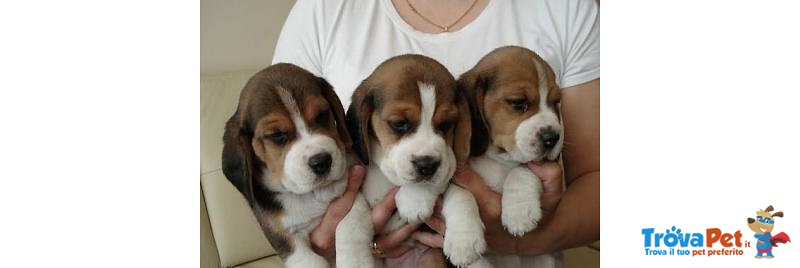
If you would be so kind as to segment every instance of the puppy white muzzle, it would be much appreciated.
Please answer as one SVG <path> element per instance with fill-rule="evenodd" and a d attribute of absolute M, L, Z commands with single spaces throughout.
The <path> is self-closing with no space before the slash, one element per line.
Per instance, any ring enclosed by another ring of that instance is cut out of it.
<path fill-rule="evenodd" d="M 342 178 L 344 174 L 346 164 L 344 160 L 344 155 L 332 138 L 322 135 L 311 135 L 302 138 L 292 146 L 286 156 L 284 164 L 284 177 L 283 184 L 286 189 L 297 194 L 303 194 Z"/>

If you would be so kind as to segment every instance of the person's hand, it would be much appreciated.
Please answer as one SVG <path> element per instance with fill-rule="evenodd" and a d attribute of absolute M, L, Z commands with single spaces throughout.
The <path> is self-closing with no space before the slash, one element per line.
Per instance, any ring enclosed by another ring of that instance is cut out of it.
<path fill-rule="evenodd" d="M 365 174 L 365 170 L 364 166 L 358 165 L 354 165 L 349 172 L 347 188 L 344 193 L 330 204 L 320 223 L 311 233 L 309 239 L 313 250 L 319 255 L 329 260 L 333 258 L 335 254 L 335 248 L 334 237 L 336 228 L 341 220 L 347 215 L 353 204 Z"/>
<path fill-rule="evenodd" d="M 559 203 L 564 189 L 563 186 L 563 169 L 558 162 L 549 161 L 547 162 L 532 162 L 527 164 L 527 167 L 542 181 L 543 189 L 542 195 L 540 197 L 541 205 L 543 212 L 542 223 L 546 219 L 550 219 L 554 213 Z"/>
<path fill-rule="evenodd" d="M 442 248 L 443 246 L 444 235 L 446 230 L 446 226 L 441 213 L 442 203 L 442 199 L 443 198 L 439 197 L 436 202 L 434 212 L 430 218 L 424 222 L 425 224 L 437 233 L 432 233 L 421 231 L 414 232 L 412 235 L 412 238 L 421 243 L 434 248 Z"/>
<path fill-rule="evenodd" d="M 548 230 L 549 221 L 558 204 L 563 190 L 562 177 L 562 169 L 557 162 L 544 162 L 542 163 L 530 163 L 526 166 L 543 181 L 543 192 L 541 196 L 541 201 L 543 216 L 538 227 L 521 238 L 510 235 L 504 228 L 501 221 L 501 195 L 493 191 L 484 183 L 483 179 L 466 164 L 459 165 L 455 177 L 455 183 L 471 192 L 475 196 L 485 228 L 485 237 L 491 251 L 506 254 L 519 254 L 518 241 L 524 240 L 538 239 L 539 234 Z M 441 207 L 437 206 L 436 213 L 425 223 L 438 233 L 436 234 L 417 232 L 413 236 L 417 241 L 432 247 L 441 247 L 446 226 L 440 212 Z M 532 252 L 536 255 L 549 252 L 554 241 L 548 241 L 543 240 L 532 245 L 538 248 L 525 250 L 525 252 Z"/>
<path fill-rule="evenodd" d="M 386 194 L 381 202 L 374 207 L 371 214 L 374 230 L 376 235 L 374 239 L 376 250 L 379 254 L 373 254 L 377 257 L 384 258 L 392 258 L 400 256 L 414 247 L 402 243 L 409 238 L 418 228 L 419 224 L 407 224 L 387 234 L 379 234 L 395 212 L 396 207 L 395 196 L 399 188 L 395 187 Z"/>

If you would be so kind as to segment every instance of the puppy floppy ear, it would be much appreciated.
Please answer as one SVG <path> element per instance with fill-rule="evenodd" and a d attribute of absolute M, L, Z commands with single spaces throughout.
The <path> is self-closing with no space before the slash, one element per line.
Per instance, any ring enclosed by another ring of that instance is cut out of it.
<path fill-rule="evenodd" d="M 357 88 L 352 97 L 352 101 L 348 109 L 346 116 L 347 127 L 352 137 L 356 153 L 364 164 L 369 164 L 370 158 L 370 148 L 369 129 L 370 120 L 374 107 L 374 102 L 373 91 L 368 85 L 368 81 L 364 80 Z"/>
<path fill-rule="evenodd" d="M 352 144 L 351 138 L 348 132 L 345 120 L 345 116 L 342 104 L 332 87 L 325 79 L 317 77 L 318 81 L 322 89 L 323 95 L 326 100 L 329 104 L 331 108 L 335 118 L 335 122 L 339 136 L 342 141 L 347 149 L 351 148 Z"/>
<path fill-rule="evenodd" d="M 772 205 L 768 206 L 764 211 L 766 212 L 770 212 L 774 210 L 774 209 Z"/>
<path fill-rule="evenodd" d="M 240 123 L 239 113 L 238 111 L 227 121 L 223 138 L 224 145 L 222 156 L 222 166 L 223 172 L 226 177 L 246 198 L 251 205 L 254 201 L 253 196 L 252 171 L 253 155 L 251 147 L 251 141 L 252 135 L 245 130 Z"/>
<path fill-rule="evenodd" d="M 778 212 L 774 212 L 776 213 L 772 214 L 772 217 L 783 217 L 784 215 L 784 213 L 780 211 Z"/>
<path fill-rule="evenodd" d="M 484 154 L 488 147 L 490 140 L 488 128 L 484 114 L 484 97 L 486 93 L 491 87 L 494 82 L 494 72 L 490 70 L 478 70 L 477 67 L 461 75 L 457 82 L 458 87 L 458 91 L 463 92 L 466 97 L 470 111 L 472 132 L 470 146 L 470 152 L 472 156 L 478 156 Z"/>
<path fill-rule="evenodd" d="M 457 89 L 456 94 L 456 102 L 459 113 L 458 121 L 456 122 L 453 147 L 457 162 L 462 163 L 467 161 L 470 155 L 471 140 L 473 129 L 471 122 L 470 107 L 466 94 L 463 90 Z"/>

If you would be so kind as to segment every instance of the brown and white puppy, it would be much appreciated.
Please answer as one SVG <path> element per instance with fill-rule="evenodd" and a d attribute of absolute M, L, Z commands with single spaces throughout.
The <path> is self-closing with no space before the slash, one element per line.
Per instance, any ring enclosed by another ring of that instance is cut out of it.
<path fill-rule="evenodd" d="M 351 143 L 344 121 L 344 112 L 340 101 L 329 84 L 324 80 L 292 64 L 277 64 L 258 72 L 250 79 L 241 93 L 237 111 L 227 122 L 224 135 L 223 170 L 226 177 L 246 197 L 270 243 L 282 257 L 288 267 L 329 267 L 327 261 L 309 248 L 308 235 L 319 223 L 330 202 L 344 192 L 347 184 L 346 168 L 357 160 L 349 151 Z M 349 213 L 338 227 L 336 232 L 337 264 L 341 267 L 371 267 L 374 263 L 369 247 L 372 236 L 372 227 L 369 218 L 355 219 Z M 359 195 L 351 211 L 357 215 L 370 212 L 363 196 Z"/>
<path fill-rule="evenodd" d="M 470 165 L 495 192 L 502 193 L 502 204 L 501 219 L 504 226 L 512 235 L 521 236 L 535 228 L 542 216 L 540 201 L 542 186 L 540 179 L 522 164 L 530 161 L 557 160 L 564 142 L 558 109 L 560 90 L 555 81 L 555 75 L 550 66 L 533 51 L 518 46 L 509 46 L 496 49 L 485 56 L 471 69 L 459 78 L 459 88 L 467 93 L 471 108 L 473 131 Z M 538 257 L 488 258 L 497 267 L 516 266 L 515 263 L 532 264 L 536 267 L 546 267 L 554 265 L 552 255 Z"/>
<path fill-rule="evenodd" d="M 437 197 L 444 192 L 442 213 L 447 223 L 443 251 L 453 264 L 460 266 L 468 265 L 479 258 L 486 248 L 482 225 L 474 197 L 468 191 L 449 183 L 455 171 L 457 161 L 467 161 L 471 129 L 468 104 L 464 95 L 457 91 L 454 77 L 441 64 L 430 58 L 419 55 L 403 55 L 389 59 L 378 66 L 371 75 L 364 80 L 354 93 L 347 115 L 348 128 L 353 136 L 357 151 L 364 162 L 369 164 L 368 172 L 361 189 L 370 205 L 375 206 L 395 185 L 400 187 L 395 197 L 397 210 L 381 233 L 388 233 L 408 223 L 417 223 L 428 219 L 433 212 Z"/>

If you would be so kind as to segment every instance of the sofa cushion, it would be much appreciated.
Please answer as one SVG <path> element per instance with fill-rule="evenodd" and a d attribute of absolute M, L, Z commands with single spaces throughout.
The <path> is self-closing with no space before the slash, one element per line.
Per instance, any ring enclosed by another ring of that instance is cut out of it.
<path fill-rule="evenodd" d="M 205 75 L 201 76 L 200 89 L 200 95 L 201 99 L 200 108 L 200 130 L 201 174 L 206 173 L 221 168 L 222 139 L 226 122 L 233 114 L 237 108 L 239 95 L 242 89 L 250 77 L 258 71 L 255 70 L 242 71 L 211 75 Z"/>
<path fill-rule="evenodd" d="M 200 250 L 201 268 L 214 268 L 219 267 L 220 262 L 219 260 L 219 256 L 212 232 L 203 195 L 201 185 L 200 202 Z"/>
<path fill-rule="evenodd" d="M 201 175 L 201 186 L 204 192 L 207 209 L 212 233 L 219 253 L 219 257 L 222 268 L 241 264 L 265 257 L 274 255 L 275 251 L 269 244 L 258 223 L 244 198 L 224 176 L 220 169 L 206 174 Z"/>

